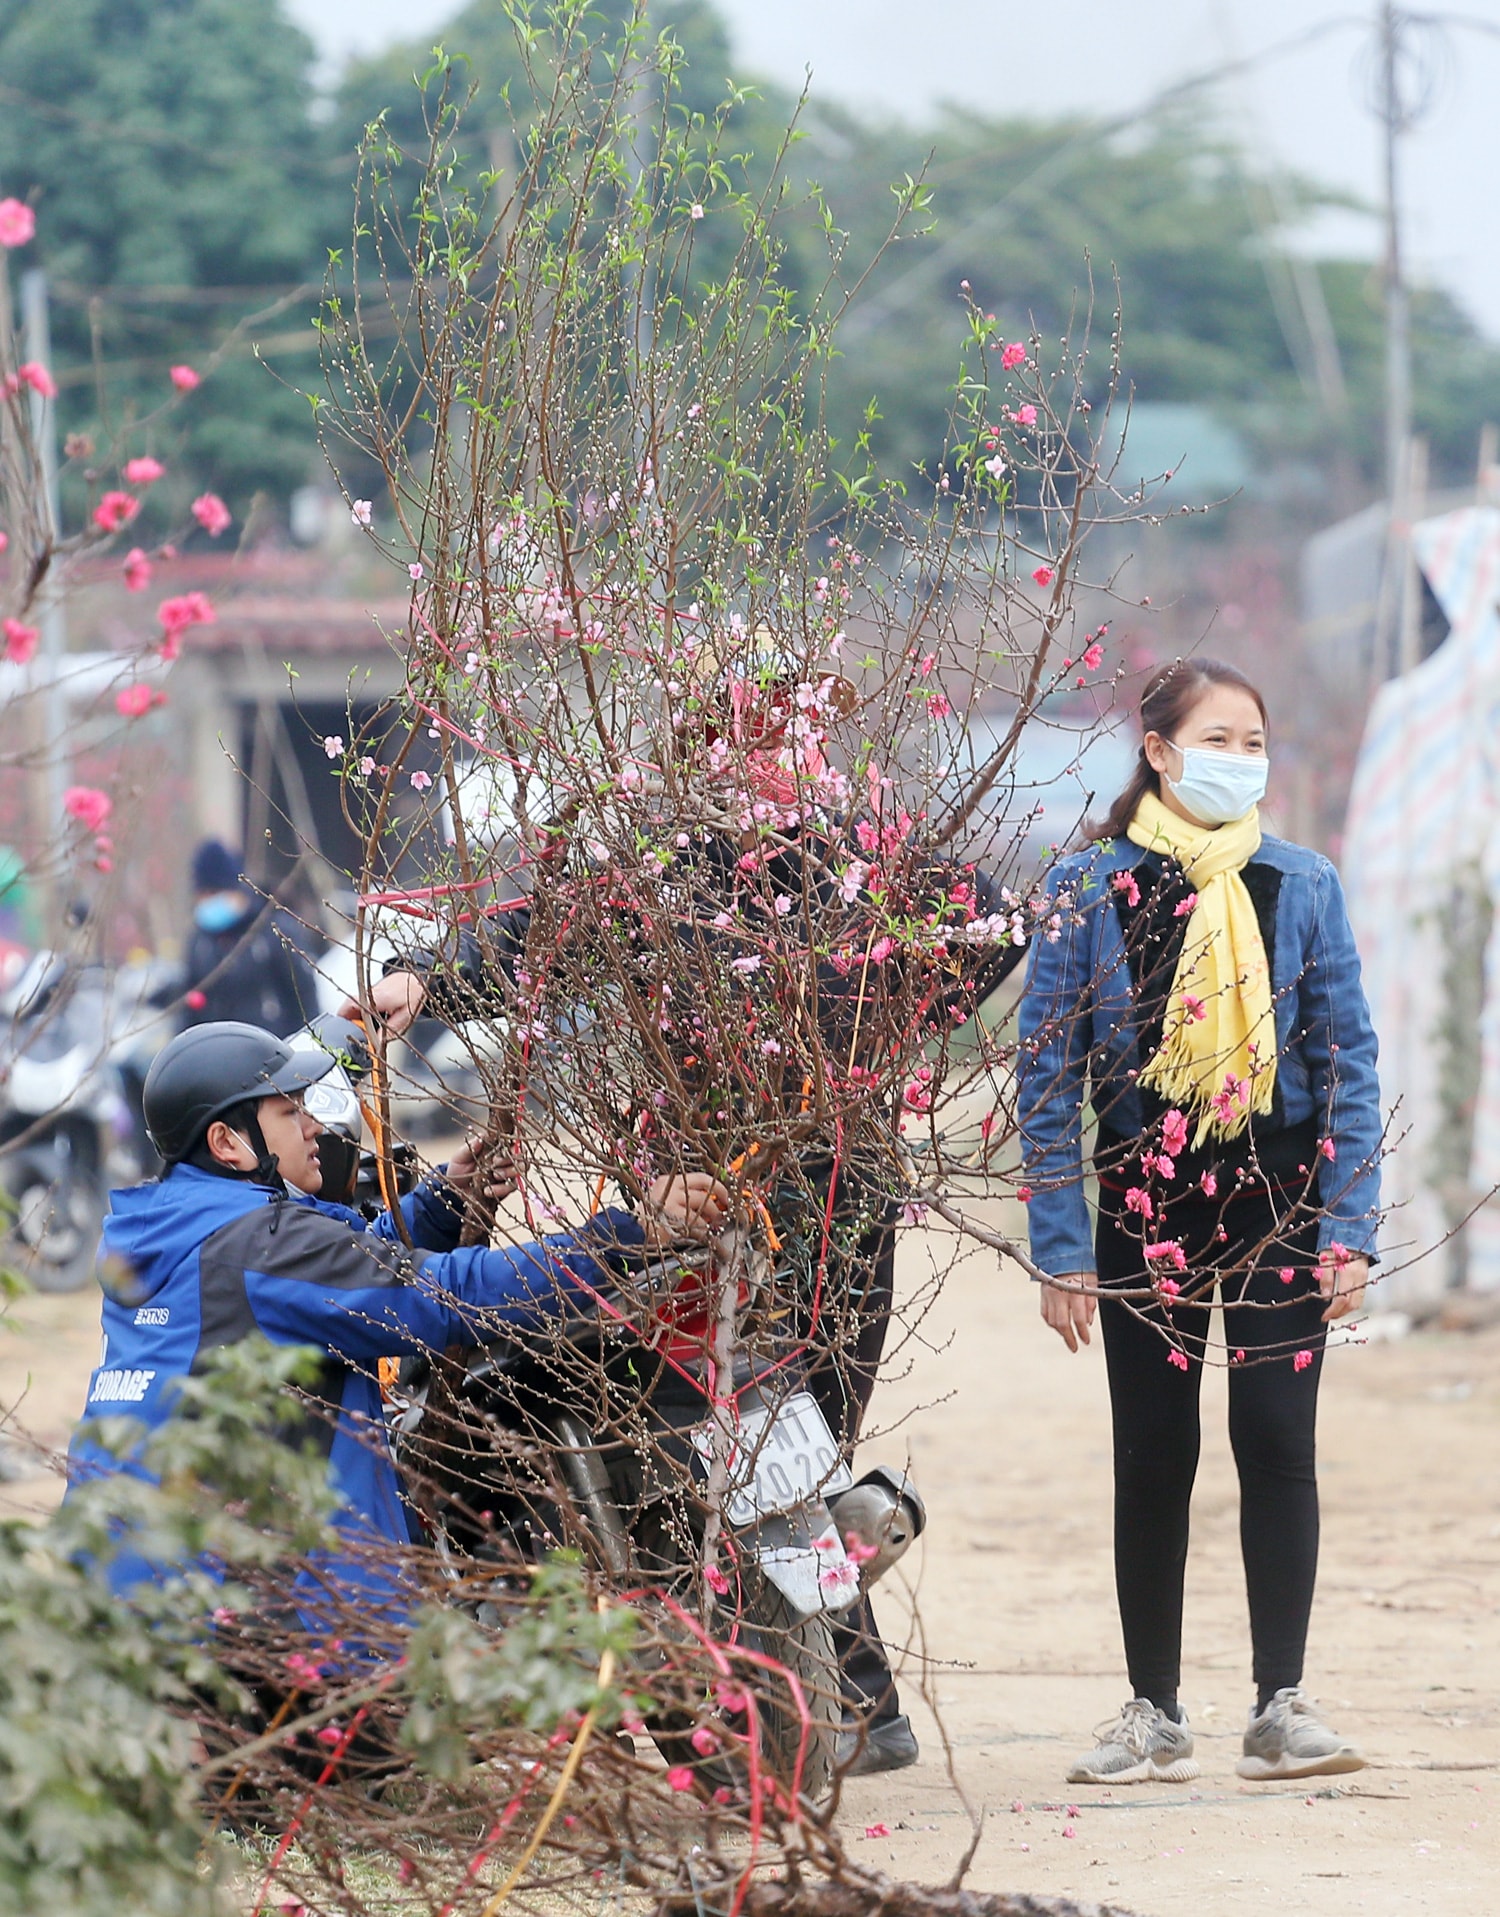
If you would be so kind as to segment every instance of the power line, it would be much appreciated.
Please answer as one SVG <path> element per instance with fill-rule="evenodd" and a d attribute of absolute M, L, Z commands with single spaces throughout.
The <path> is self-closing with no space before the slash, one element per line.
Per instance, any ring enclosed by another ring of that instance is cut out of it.
<path fill-rule="evenodd" d="M 1349 14 L 1325 19 L 1258 52 L 1227 60 L 1171 83 L 1134 108 L 1091 124 L 1058 147 L 1049 157 L 965 222 L 940 247 L 853 309 L 844 322 L 843 334 L 858 337 L 911 302 L 934 277 L 967 264 L 975 241 L 993 225 L 1003 223 L 1014 201 L 1048 184 L 1076 156 L 1222 80 L 1247 73 L 1349 27 L 1364 27 L 1367 22 Z"/>

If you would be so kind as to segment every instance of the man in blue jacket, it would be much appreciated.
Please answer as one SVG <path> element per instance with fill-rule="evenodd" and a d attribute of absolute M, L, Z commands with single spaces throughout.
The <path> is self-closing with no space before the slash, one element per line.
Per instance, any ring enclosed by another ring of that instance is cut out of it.
<path fill-rule="evenodd" d="M 406 1511 L 386 1437 L 376 1370 L 379 1357 L 483 1343 L 507 1325 L 556 1317 L 617 1275 L 630 1260 L 680 1237 L 704 1237 L 727 1219 L 728 1193 L 706 1176 L 659 1180 L 640 1218 L 625 1210 L 602 1211 L 578 1231 L 507 1249 L 407 1250 L 392 1234 L 352 1229 L 346 1217 L 288 1198 L 288 1183 L 306 1192 L 318 1185 L 317 1124 L 301 1108 L 301 1094 L 332 1065 L 253 1026 L 222 1021 L 192 1028 L 163 1048 L 145 1081 L 144 1116 L 166 1169 L 158 1180 L 113 1194 L 100 1249 L 104 1344 L 71 1450 L 72 1479 L 139 1467 L 93 1441 L 94 1420 L 124 1413 L 155 1429 L 172 1413 L 173 1381 L 202 1369 L 209 1353 L 258 1332 L 274 1343 L 314 1346 L 325 1354 L 317 1398 L 327 1412 L 308 1426 L 326 1450 L 329 1479 L 342 1500 L 338 1525 L 362 1555 L 410 1540 Z M 126 1552 L 113 1566 L 118 1589 L 152 1574 L 152 1566 Z M 340 1581 L 376 1592 L 368 1571 L 350 1561 Z"/>

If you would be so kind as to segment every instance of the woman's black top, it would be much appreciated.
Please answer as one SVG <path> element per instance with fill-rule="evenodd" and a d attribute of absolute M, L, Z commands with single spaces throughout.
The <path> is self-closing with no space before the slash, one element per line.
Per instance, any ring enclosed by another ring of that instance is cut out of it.
<path fill-rule="evenodd" d="M 1152 1059 L 1161 1045 L 1166 1010 L 1191 916 L 1182 909 L 1194 894 L 1180 865 L 1157 855 L 1145 855 L 1132 872 L 1138 899 L 1131 904 L 1129 887 L 1114 889 L 1112 904 L 1119 917 L 1139 1021 L 1140 1059 Z M 1316 1167 L 1318 1132 L 1315 1119 L 1287 1127 L 1277 1089 L 1269 1113 L 1252 1116 L 1247 1131 L 1229 1141 L 1210 1136 L 1198 1151 L 1191 1147 L 1175 1156 L 1174 1189 L 1181 1192 L 1210 1172 L 1217 1181 L 1219 1199 L 1229 1196 L 1236 1181 L 1302 1188 Z M 1161 1122 L 1170 1107 L 1152 1087 L 1136 1084 L 1146 1120 L 1142 1132 L 1131 1137 L 1110 1129 L 1106 1118 L 1100 1121 L 1094 1152 L 1094 1167 L 1101 1181 L 1120 1187 L 1142 1181 L 1141 1153 L 1161 1148 Z M 1241 871 L 1268 955 L 1275 950 L 1277 904 L 1282 874 L 1278 868 L 1251 860 Z M 1196 1114 L 1187 1112 L 1190 1134 L 1196 1131 Z"/>

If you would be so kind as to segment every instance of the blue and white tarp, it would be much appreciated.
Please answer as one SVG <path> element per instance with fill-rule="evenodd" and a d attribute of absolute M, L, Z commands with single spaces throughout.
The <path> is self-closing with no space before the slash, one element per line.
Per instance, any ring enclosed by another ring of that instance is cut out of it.
<path fill-rule="evenodd" d="M 1500 1184 L 1500 930 L 1492 931 L 1484 955 L 1480 1030 L 1465 1029 L 1455 982 L 1455 955 L 1473 920 L 1473 897 L 1486 894 L 1500 929 L 1500 511 L 1473 506 L 1421 522 L 1411 535 L 1417 562 L 1450 623 L 1450 634 L 1428 660 L 1382 687 L 1371 710 L 1353 782 L 1343 872 L 1381 1050 L 1382 1090 L 1391 1119 L 1385 1190 L 1392 1209 L 1381 1241 L 1388 1272 L 1381 1303 L 1396 1304 L 1440 1292 L 1451 1265 L 1441 1246 L 1451 1205 L 1467 1187 L 1475 1201 Z M 1500 1200 L 1482 1205 L 1468 1229 L 1468 1278 L 1475 1288 L 1500 1289 L 1500 1205 Z M 1463 1127 L 1453 1120 L 1463 1075 L 1454 1069 L 1457 1048 L 1479 1046 L 1479 1085 L 1469 1162 L 1461 1164 Z"/>

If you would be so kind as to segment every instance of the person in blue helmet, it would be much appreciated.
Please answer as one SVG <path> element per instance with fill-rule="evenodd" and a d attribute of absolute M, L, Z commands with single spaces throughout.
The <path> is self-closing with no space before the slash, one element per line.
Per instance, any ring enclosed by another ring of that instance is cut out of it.
<path fill-rule="evenodd" d="M 637 1260 L 678 1239 L 703 1238 L 728 1220 L 729 1194 L 705 1174 L 656 1181 L 639 1216 L 622 1208 L 601 1212 L 575 1231 L 504 1249 L 410 1250 L 392 1234 L 351 1229 L 349 1218 L 291 1198 L 318 1185 L 317 1122 L 303 1110 L 302 1096 L 334 1063 L 253 1026 L 223 1021 L 182 1032 L 155 1059 L 144 1088 L 145 1118 L 165 1168 L 158 1180 L 112 1194 L 100 1252 L 103 1346 L 70 1451 L 70 1481 L 145 1466 L 96 1442 L 96 1420 L 126 1413 L 152 1431 L 172 1414 L 175 1381 L 202 1370 L 210 1354 L 258 1332 L 274 1343 L 315 1347 L 324 1357 L 307 1429 L 325 1449 L 329 1479 L 341 1502 L 335 1523 L 350 1543 L 349 1559 L 321 1567 L 323 1582 L 383 1603 L 393 1587 L 369 1566 L 385 1545 L 409 1543 L 408 1513 L 387 1441 L 377 1374 L 379 1358 L 483 1343 L 508 1323 L 532 1324 L 564 1313 Z M 112 1582 L 122 1592 L 162 1569 L 125 1549 L 111 1565 Z"/>

